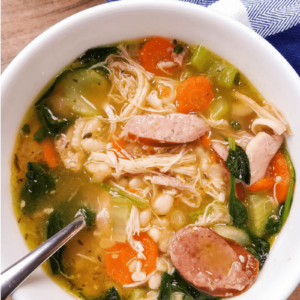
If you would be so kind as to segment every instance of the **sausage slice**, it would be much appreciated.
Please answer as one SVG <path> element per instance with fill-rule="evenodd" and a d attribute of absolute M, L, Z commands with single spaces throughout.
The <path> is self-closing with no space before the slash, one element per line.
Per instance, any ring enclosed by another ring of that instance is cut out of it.
<path fill-rule="evenodd" d="M 203 120 L 195 115 L 175 114 L 170 114 L 165 116 L 152 114 L 147 114 L 145 115 L 138 115 L 129 120 L 124 127 L 124 134 L 130 139 L 145 145 L 156 147 L 167 147 L 195 141 L 205 134 L 209 129 Z"/>
<path fill-rule="evenodd" d="M 179 272 L 187 281 L 200 290 L 211 295 L 221 297 L 226 297 L 238 295 L 248 289 L 255 281 L 258 273 L 259 265 L 258 261 L 247 251 L 242 247 L 234 242 L 223 238 L 209 229 L 204 227 L 188 226 L 176 232 L 170 242 L 169 251 L 173 264 Z"/>

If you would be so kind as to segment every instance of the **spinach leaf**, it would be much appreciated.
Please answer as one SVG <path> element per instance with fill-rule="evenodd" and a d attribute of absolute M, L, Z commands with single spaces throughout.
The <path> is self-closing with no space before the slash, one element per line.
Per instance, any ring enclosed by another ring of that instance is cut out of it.
<path fill-rule="evenodd" d="M 250 183 L 250 178 L 251 176 L 249 164 L 249 160 L 246 153 L 245 152 L 240 146 L 235 145 L 234 139 L 233 138 L 229 138 L 228 140 L 232 145 L 229 150 L 228 158 L 227 159 L 225 163 L 228 168 L 233 176 L 249 185 Z"/>
<path fill-rule="evenodd" d="M 240 74 L 241 73 L 237 72 L 234 79 L 234 84 L 239 86 L 240 84 Z"/>
<path fill-rule="evenodd" d="M 250 229 L 245 225 L 241 225 L 239 228 L 243 229 L 248 235 L 251 241 L 251 244 L 253 249 L 257 254 L 260 258 L 259 263 L 261 264 L 259 265 L 260 269 L 261 269 L 267 258 L 270 250 L 270 245 L 267 239 L 258 237 L 252 233 Z"/>
<path fill-rule="evenodd" d="M 47 226 L 46 231 L 47 229 L 47 239 L 51 238 L 53 236 L 58 232 L 64 228 L 66 224 L 65 225 L 63 214 L 59 211 L 54 211 L 49 217 L 49 218 L 46 224 Z M 61 273 L 64 273 L 64 269 L 62 263 L 62 255 L 64 251 L 66 248 L 66 246 L 63 246 L 49 258 L 49 260 L 52 272 L 55 275 L 61 275 Z"/>
<path fill-rule="evenodd" d="M 158 298 L 158 300 L 170 300 L 171 296 L 171 288 L 172 276 L 167 273 L 164 273 L 162 276 L 160 291 Z"/>
<path fill-rule="evenodd" d="M 37 141 L 40 142 L 46 138 L 48 136 L 54 135 L 58 134 L 63 127 L 68 124 L 68 120 L 64 118 L 60 119 L 54 116 L 50 109 L 43 105 L 41 105 L 36 108 L 37 112 L 38 119 L 40 123 L 43 126 L 38 130 L 36 131 L 33 138 Z"/>
<path fill-rule="evenodd" d="M 279 212 L 277 218 L 275 218 L 272 216 L 270 216 L 267 222 L 265 230 L 266 230 L 266 234 L 269 235 L 277 234 L 281 229 L 283 224 L 282 219 L 283 211 L 284 213 L 285 203 L 281 204 L 279 208 Z"/>
<path fill-rule="evenodd" d="M 30 125 L 26 123 L 27 124 L 24 124 L 21 130 L 23 133 L 29 134 L 30 132 Z"/>
<path fill-rule="evenodd" d="M 235 121 L 231 121 L 230 124 L 234 130 L 237 130 L 235 131 L 241 130 L 241 124 L 239 122 Z"/>
<path fill-rule="evenodd" d="M 22 188 L 20 195 L 20 199 L 25 201 L 25 205 L 22 209 L 22 211 L 25 215 L 28 214 L 34 213 L 39 202 L 41 202 L 46 194 L 55 188 L 55 181 L 52 175 L 48 172 L 48 168 L 44 165 L 37 163 L 32 162 L 28 162 L 27 166 L 29 171 L 26 174 L 27 179 Z"/>
<path fill-rule="evenodd" d="M 121 300 L 120 296 L 115 288 L 115 286 L 114 288 L 113 286 L 109 288 L 104 296 L 104 297 L 101 298 L 101 300 Z"/>
<path fill-rule="evenodd" d="M 86 207 L 83 207 L 78 210 L 79 211 L 75 214 L 75 218 L 80 215 L 82 215 L 84 218 L 86 222 L 87 227 L 91 227 L 95 221 L 96 217 L 96 216 L 95 212 L 90 209 Z"/>
<path fill-rule="evenodd" d="M 244 224 L 247 221 L 248 217 L 248 213 L 246 208 L 243 204 L 236 196 L 235 189 L 236 185 L 235 178 L 231 173 L 230 175 L 230 186 L 229 205 L 229 212 L 233 220 L 234 225 L 237 226 Z"/>
<path fill-rule="evenodd" d="M 177 54 L 181 53 L 183 50 L 183 46 L 180 44 L 179 44 L 174 48 L 173 52 Z"/>
<path fill-rule="evenodd" d="M 116 53 L 119 50 L 118 47 L 115 46 L 111 47 L 97 47 L 89 49 L 76 60 L 85 64 L 87 63 L 91 63 L 94 64 L 98 62 L 105 61 L 108 55 Z"/>
<path fill-rule="evenodd" d="M 205 300 L 218 299 L 218 298 L 199 291 L 193 287 L 181 277 L 179 273 L 177 271 L 172 275 L 167 274 L 169 273 L 164 273 L 162 277 L 160 293 L 158 299 L 159 300 L 169 300 L 171 297 L 171 293 L 174 292 L 179 292 L 184 294 L 184 300 Z"/>

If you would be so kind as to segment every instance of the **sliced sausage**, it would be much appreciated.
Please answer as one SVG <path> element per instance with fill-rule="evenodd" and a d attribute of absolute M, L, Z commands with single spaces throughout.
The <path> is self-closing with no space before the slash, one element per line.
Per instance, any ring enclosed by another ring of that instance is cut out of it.
<path fill-rule="evenodd" d="M 138 142 L 142 144 L 157 147 L 166 147 L 195 141 L 205 134 L 209 129 L 203 120 L 195 115 L 171 114 L 165 116 L 152 114 L 152 115 L 147 114 L 145 115 L 138 115 L 129 120 L 124 127 L 124 134 L 130 139 Z"/>
<path fill-rule="evenodd" d="M 246 149 L 246 153 L 248 157 L 250 166 L 251 177 L 250 184 L 251 185 L 257 181 L 264 177 L 271 160 L 279 149 L 283 141 L 283 137 L 278 135 L 270 135 L 264 132 L 260 132 L 251 140 Z"/>
<path fill-rule="evenodd" d="M 236 244 L 232 241 L 223 238 L 209 229 L 204 227 L 188 226 L 176 232 L 170 241 L 169 250 L 172 262 L 181 275 L 191 284 L 200 290 L 213 296 L 224 297 L 234 296 L 240 294 L 249 288 L 255 281 L 258 273 L 259 265 L 258 261 L 247 251 L 241 246 Z"/>

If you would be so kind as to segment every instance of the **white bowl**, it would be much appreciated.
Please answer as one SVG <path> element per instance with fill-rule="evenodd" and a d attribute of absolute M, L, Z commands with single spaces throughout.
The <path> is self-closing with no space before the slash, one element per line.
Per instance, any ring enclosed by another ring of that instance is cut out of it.
<path fill-rule="evenodd" d="M 180 39 L 193 44 L 202 44 L 240 69 L 267 100 L 271 101 L 280 107 L 288 119 L 295 135 L 288 138 L 288 145 L 296 170 L 300 170 L 299 137 L 300 123 L 298 119 L 300 87 L 299 77 L 282 56 L 262 38 L 241 24 L 217 13 L 197 5 L 179 2 L 150 1 L 152 2 L 120 2 L 107 4 L 91 8 L 66 19 L 52 27 L 33 41 L 15 58 L 2 75 L 2 235 L 2 270 L 6 268 L 26 254 L 28 250 L 17 224 L 13 210 L 10 189 L 10 168 L 14 143 L 24 115 L 29 106 L 48 81 L 52 78 L 66 65 L 88 48 L 134 38 L 158 35 Z M 282 300 L 287 298 L 299 283 L 300 275 L 300 219 L 298 215 L 300 211 L 299 189 L 296 185 L 294 200 L 289 218 L 272 248 L 268 259 L 255 284 L 245 293 L 235 298 L 244 300 L 263 299 Z M 14 300 L 55 299 L 74 299 L 45 275 L 40 268 L 14 293 Z"/>

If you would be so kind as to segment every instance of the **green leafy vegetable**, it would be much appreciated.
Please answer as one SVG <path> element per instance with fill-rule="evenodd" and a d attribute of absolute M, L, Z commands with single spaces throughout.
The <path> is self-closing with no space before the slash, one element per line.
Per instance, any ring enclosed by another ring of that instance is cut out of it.
<path fill-rule="evenodd" d="M 143 208 L 143 209 L 148 207 L 148 202 L 142 198 L 135 195 L 114 184 L 112 184 L 105 182 L 106 183 L 102 183 L 101 186 L 105 191 L 109 192 L 116 193 L 121 196 L 129 200 L 134 206 L 138 207 Z"/>
<path fill-rule="evenodd" d="M 241 126 L 239 122 L 235 121 L 231 121 L 230 124 L 234 130 L 241 130 Z"/>
<path fill-rule="evenodd" d="M 158 299 L 159 300 L 169 300 L 172 292 L 179 292 L 184 294 L 184 298 L 182 299 L 189 300 L 205 300 L 218 299 L 218 298 L 199 291 L 193 287 L 182 278 L 177 271 L 172 275 L 167 274 L 169 273 L 164 273 L 162 277 L 160 293 Z"/>
<path fill-rule="evenodd" d="M 59 211 L 54 211 L 50 216 L 47 222 L 47 239 L 51 238 L 54 235 L 65 227 L 64 219 L 62 213 Z M 49 258 L 49 260 L 52 272 L 55 275 L 61 275 L 61 273 L 64 273 L 64 269 L 62 263 L 62 255 L 64 251 L 66 248 L 66 246 L 63 246 Z"/>
<path fill-rule="evenodd" d="M 295 183 L 295 179 L 296 175 L 295 176 L 295 171 L 289 152 L 288 152 L 286 144 L 284 144 L 282 150 L 282 151 L 287 163 L 287 165 L 290 171 L 290 178 L 287 195 L 286 199 L 284 203 L 284 207 L 282 217 L 282 225 L 284 224 L 288 216 L 291 206 L 293 199 L 294 187 Z"/>
<path fill-rule="evenodd" d="M 228 139 L 229 143 L 229 148 L 230 146 L 228 158 L 226 162 L 227 167 L 230 166 L 229 168 L 230 172 L 230 185 L 229 206 L 229 212 L 233 220 L 234 225 L 238 226 L 243 224 L 247 221 L 248 215 L 247 209 L 246 208 L 236 196 L 235 190 L 236 182 L 235 177 L 232 173 L 232 170 L 236 172 L 238 168 L 239 167 L 235 165 L 238 159 L 236 153 L 236 147 L 234 139 L 230 138 Z"/>
<path fill-rule="evenodd" d="M 250 183 L 250 178 L 251 176 L 248 157 L 244 150 L 239 146 L 235 145 L 235 142 L 233 138 L 228 138 L 230 148 L 229 151 L 228 157 L 226 161 L 226 165 L 230 171 L 231 174 L 236 178 L 244 182 L 249 185 Z"/>
<path fill-rule="evenodd" d="M 245 225 L 241 225 L 240 228 L 244 230 L 248 235 L 251 241 L 251 244 L 253 249 L 257 254 L 260 258 L 259 263 L 260 261 L 260 266 L 259 264 L 260 270 L 267 258 L 268 254 L 270 250 L 270 245 L 267 239 L 258 237 L 252 233 L 250 229 Z"/>
<path fill-rule="evenodd" d="M 269 217 L 267 224 L 265 229 L 267 234 L 270 235 L 277 234 L 280 230 L 282 226 L 282 223 L 281 218 L 275 218 L 271 216 L 272 217 Z"/>
<path fill-rule="evenodd" d="M 107 58 L 108 55 L 116 53 L 119 50 L 118 47 L 114 46 L 112 47 L 98 47 L 89 49 L 77 59 L 79 61 L 84 63 L 85 64 L 93 62 L 92 63 L 92 64 L 103 61 Z"/>
<path fill-rule="evenodd" d="M 30 132 L 30 125 L 28 124 L 24 124 L 21 130 L 22 130 L 23 133 L 29 134 Z"/>
<path fill-rule="evenodd" d="M 173 52 L 177 54 L 181 53 L 183 50 L 183 46 L 180 44 L 179 44 L 174 48 Z"/>
<path fill-rule="evenodd" d="M 94 224 L 96 217 L 96 213 L 90 209 L 86 207 L 81 207 L 75 215 L 75 217 L 80 216 L 80 215 L 84 217 L 87 227 L 92 227 L 93 223 Z"/>
<path fill-rule="evenodd" d="M 22 188 L 20 196 L 20 199 L 25 201 L 25 205 L 22 209 L 24 214 L 29 214 L 34 213 L 38 204 L 42 201 L 44 196 L 49 192 L 55 188 L 55 181 L 52 175 L 48 172 L 48 168 L 44 165 L 37 163 L 32 162 L 28 162 L 27 166 L 29 171 L 26 174 L 27 179 Z"/>
<path fill-rule="evenodd" d="M 68 120 L 64 118 L 60 119 L 54 116 L 50 109 L 45 106 L 41 105 L 36 108 L 37 112 L 38 119 L 40 123 L 43 126 L 38 130 L 36 131 L 33 138 L 37 141 L 40 142 L 46 138 L 48 136 L 54 135 L 58 134 L 63 127 L 68 124 Z"/>
<path fill-rule="evenodd" d="M 121 300 L 120 296 L 115 288 L 115 286 L 114 288 L 113 286 L 109 288 L 104 296 L 104 297 L 101 298 L 101 300 Z"/>

